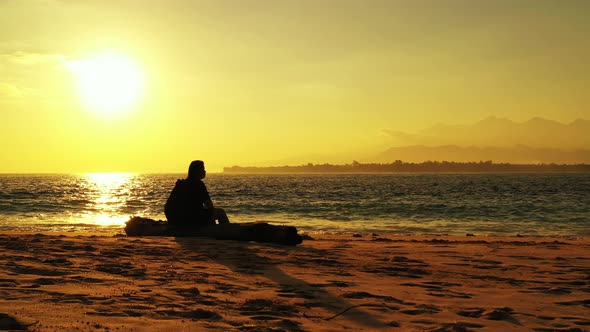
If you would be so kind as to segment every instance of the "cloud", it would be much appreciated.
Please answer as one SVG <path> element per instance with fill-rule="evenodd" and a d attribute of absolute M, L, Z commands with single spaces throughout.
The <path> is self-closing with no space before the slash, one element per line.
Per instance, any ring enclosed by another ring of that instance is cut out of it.
<path fill-rule="evenodd" d="M 47 54 L 31 52 L 17 51 L 15 52 L 0 54 L 0 60 L 9 64 L 16 65 L 36 65 L 41 64 L 62 63 L 68 58 L 67 56 L 58 54 Z"/>
<path fill-rule="evenodd" d="M 32 95 L 41 96 L 49 95 L 57 91 L 62 87 L 57 83 L 64 77 L 63 72 L 69 58 L 65 55 L 52 53 L 45 53 L 22 51 L 8 52 L 0 53 L 0 98 L 7 99 L 14 99 L 28 97 Z"/>

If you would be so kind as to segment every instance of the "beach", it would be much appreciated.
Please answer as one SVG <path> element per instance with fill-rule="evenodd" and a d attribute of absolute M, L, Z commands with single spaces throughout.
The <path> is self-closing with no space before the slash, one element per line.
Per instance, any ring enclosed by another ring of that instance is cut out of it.
<path fill-rule="evenodd" d="M 249 242 L 221 241 L 203 238 L 129 237 L 124 235 L 3 232 L 0 236 L 0 329 L 40 331 L 367 331 L 377 330 L 408 331 L 587 331 L 590 327 L 590 241 L 584 237 L 501 237 L 479 236 L 356 234 L 311 234 L 297 247 Z"/>

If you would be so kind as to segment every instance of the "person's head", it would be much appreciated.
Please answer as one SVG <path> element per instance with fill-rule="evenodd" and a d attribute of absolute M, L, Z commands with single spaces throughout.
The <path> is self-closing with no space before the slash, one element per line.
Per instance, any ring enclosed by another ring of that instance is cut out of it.
<path fill-rule="evenodd" d="M 206 173 L 204 163 L 202 160 L 195 160 L 191 162 L 191 163 L 188 170 L 188 178 L 191 179 L 203 179 L 206 175 Z"/>

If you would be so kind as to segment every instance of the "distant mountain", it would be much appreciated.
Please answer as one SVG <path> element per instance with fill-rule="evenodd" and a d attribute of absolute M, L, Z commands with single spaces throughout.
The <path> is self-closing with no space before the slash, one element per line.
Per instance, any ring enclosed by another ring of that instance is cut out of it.
<path fill-rule="evenodd" d="M 475 123 L 467 125 L 456 125 L 438 124 L 415 134 L 398 131 L 385 131 L 396 139 L 397 146 L 412 145 L 439 146 L 451 145 L 464 146 L 476 146 L 483 147 L 487 146 L 504 147 L 513 147 L 518 144 L 534 148 L 550 148 L 564 150 L 590 150 L 590 121 L 581 119 L 576 120 L 568 124 L 536 117 L 521 123 L 515 122 L 508 119 L 493 117 L 489 117 Z"/>
<path fill-rule="evenodd" d="M 559 149 L 549 148 L 538 148 L 521 145 L 509 147 L 478 147 L 474 146 L 464 147 L 453 145 L 434 146 L 414 145 L 413 146 L 397 147 L 393 147 L 374 157 L 371 161 L 382 163 L 389 163 L 399 159 L 406 162 L 443 161 L 468 162 L 486 161 L 491 160 L 496 163 L 503 163 L 505 162 L 523 164 L 536 163 L 548 163 L 569 164 L 590 163 L 590 149 L 586 150 L 581 149 L 567 151 Z"/>

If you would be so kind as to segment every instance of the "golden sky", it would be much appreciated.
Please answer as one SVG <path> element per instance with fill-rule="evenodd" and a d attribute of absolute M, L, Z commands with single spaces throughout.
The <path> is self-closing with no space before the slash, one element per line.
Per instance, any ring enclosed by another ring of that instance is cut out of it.
<path fill-rule="evenodd" d="M 415 132 L 439 123 L 464 124 L 495 116 L 522 122 L 536 116 L 567 123 L 579 118 L 590 119 L 590 19 L 590 1 L 496 0 L 337 1 L 311 0 L 225 1 L 87 0 L 0 0 L 0 141 L 2 145 L 0 172 L 76 172 L 99 171 L 184 172 L 192 159 L 204 159 L 210 171 L 219 171 L 223 166 L 259 164 L 274 161 L 309 162 L 345 162 L 385 150 L 393 144 L 383 131 Z M 130 65 L 97 65 L 105 54 L 113 54 Z M 122 98 L 131 100 L 123 106 L 112 106 Z M 138 75 L 124 74 L 129 69 Z"/>

